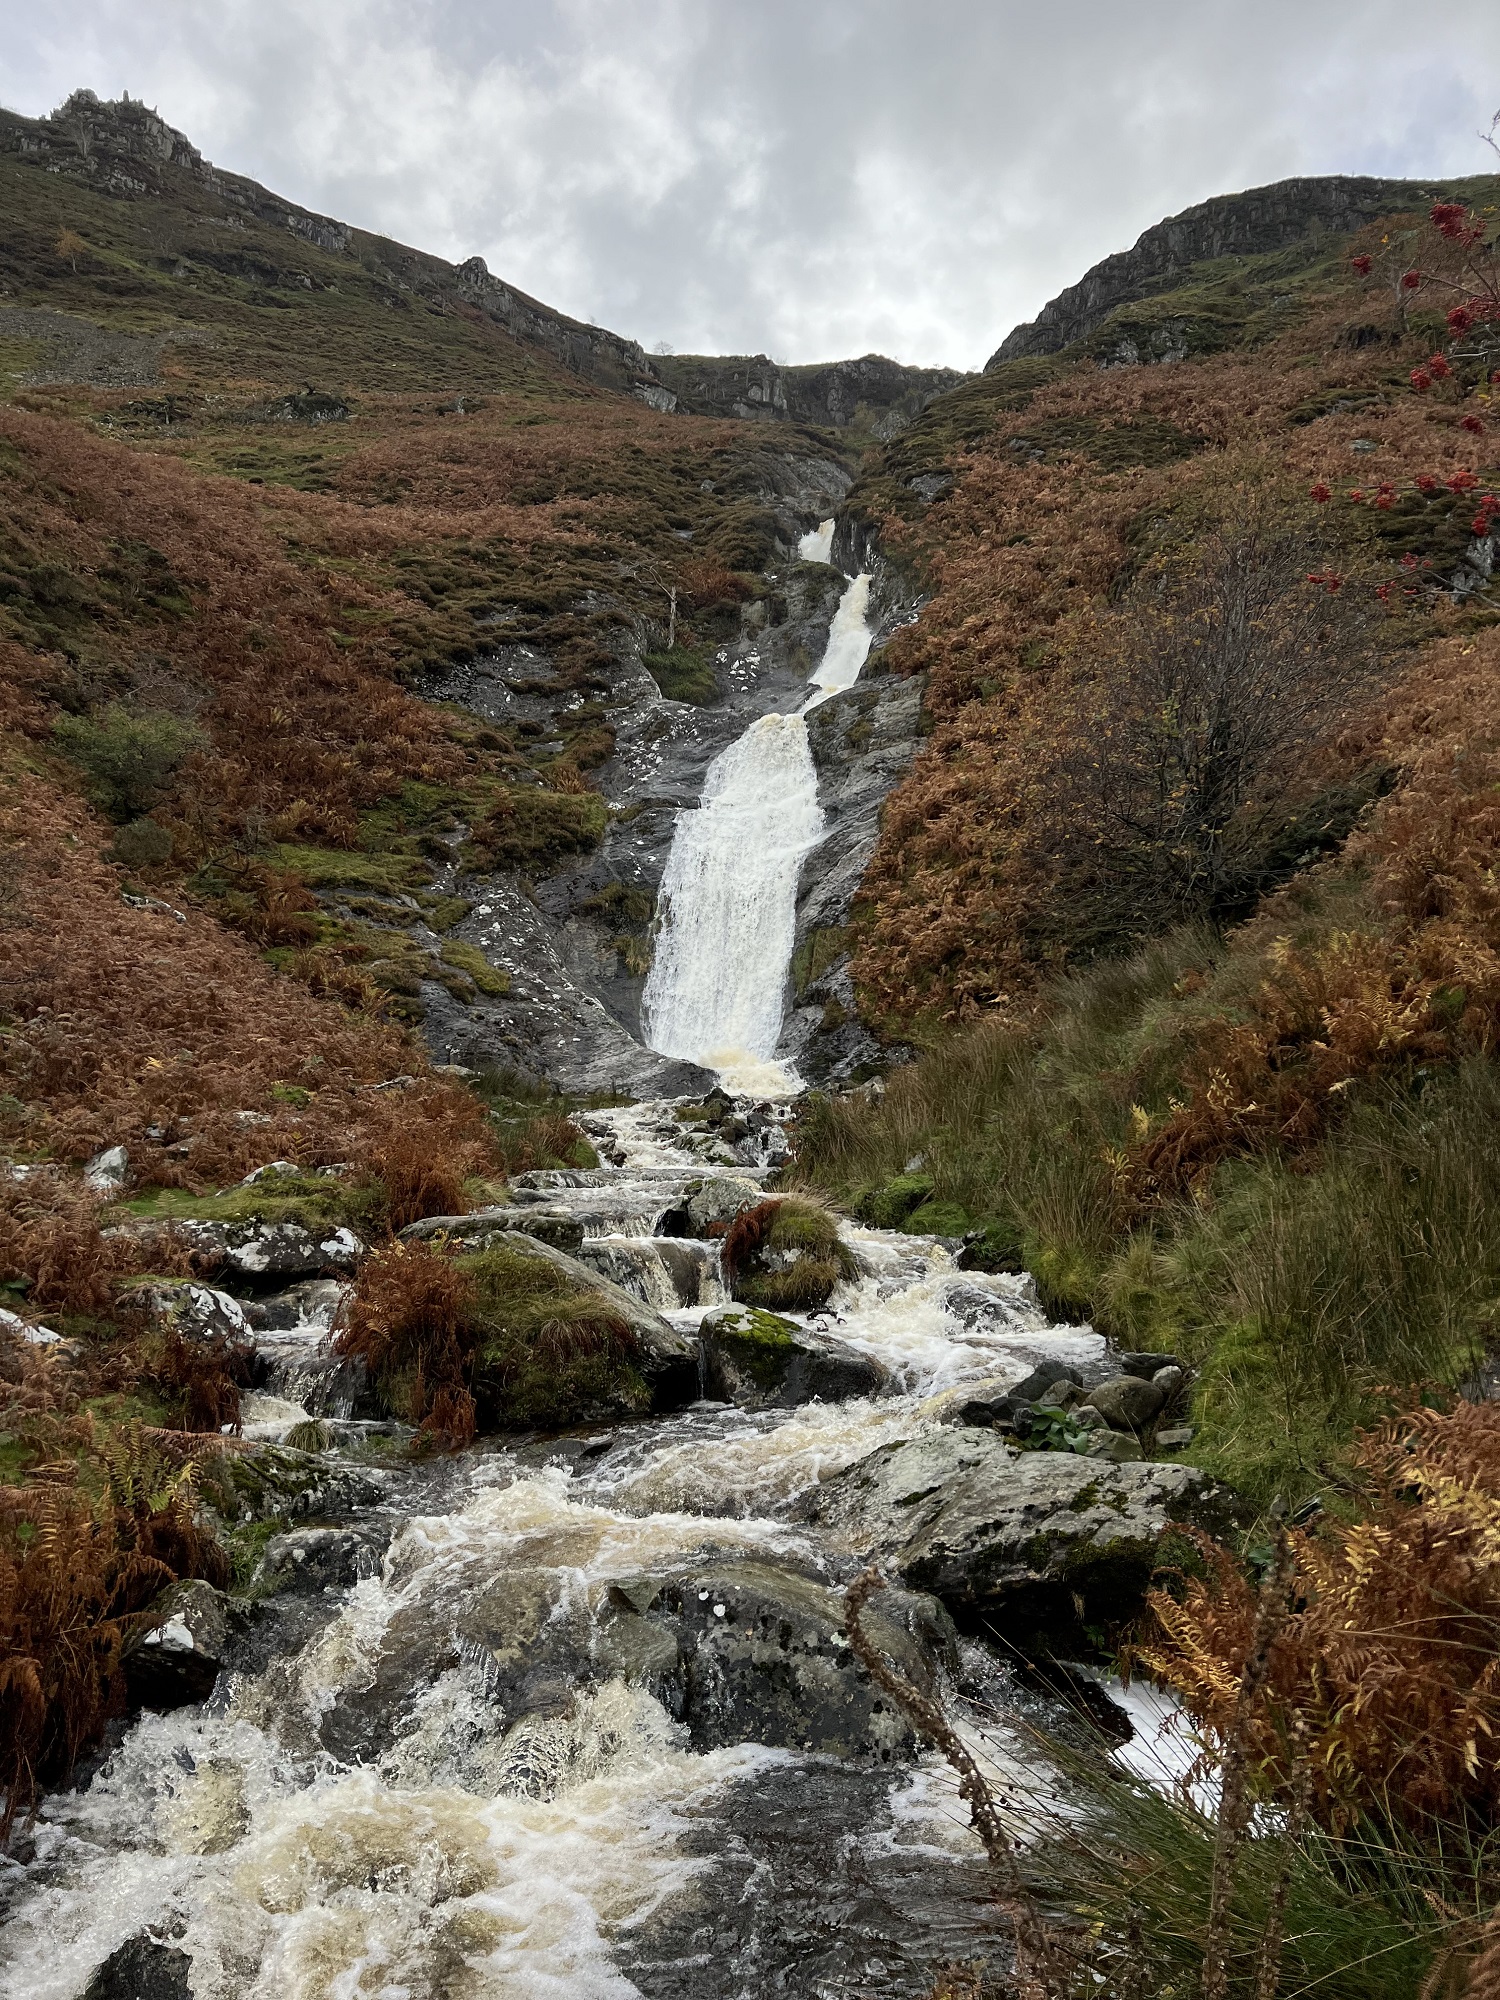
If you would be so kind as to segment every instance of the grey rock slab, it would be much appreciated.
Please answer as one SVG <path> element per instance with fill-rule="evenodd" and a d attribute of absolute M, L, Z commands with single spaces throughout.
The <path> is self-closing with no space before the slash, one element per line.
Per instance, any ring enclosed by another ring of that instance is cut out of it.
<path fill-rule="evenodd" d="M 306 1327 L 328 1328 L 332 1326 L 350 1292 L 349 1284 L 336 1279 L 315 1278 L 302 1281 L 273 1296 L 243 1302 L 243 1310 L 249 1326 L 256 1332 L 288 1331 Z"/>
<path fill-rule="evenodd" d="M 555 1203 L 520 1202 L 476 1210 L 464 1215 L 431 1217 L 413 1224 L 401 1233 L 411 1241 L 447 1237 L 477 1251 L 501 1237 L 521 1233 L 573 1255 L 584 1243 L 584 1224 L 577 1214 Z"/>
<path fill-rule="evenodd" d="M 832 1531 L 860 1557 L 891 1563 L 911 1587 L 937 1595 L 956 1615 L 986 1617 L 1006 1638 L 1024 1646 L 1036 1634 L 1127 1616 L 1141 1601 L 1161 1538 L 1177 1522 L 1223 1527 L 1234 1515 L 1231 1497 L 1195 1468 L 1153 1462 L 1113 1465 L 1065 1452 L 1015 1450 L 992 1431 L 951 1427 L 884 1447 L 817 1487 L 801 1509 L 808 1519 Z"/>
<path fill-rule="evenodd" d="M 748 1741 L 856 1760 L 884 1762 L 912 1753 L 916 1740 L 904 1716 L 872 1684 L 844 1637 L 844 1593 L 783 1566 L 751 1559 L 689 1566 L 644 1589 L 639 1578 L 612 1587 L 615 1617 L 602 1626 L 597 1656 L 600 1666 L 643 1681 L 688 1728 L 696 1751 Z M 921 1689 L 933 1690 L 939 1664 L 954 1658 L 955 1637 L 951 1622 L 933 1598 L 898 1590 L 877 1596 L 866 1615 L 867 1630 L 880 1646 Z"/>
<path fill-rule="evenodd" d="M 90 1187 L 102 1193 L 113 1193 L 123 1188 L 128 1178 L 129 1166 L 127 1150 L 122 1144 L 101 1150 L 86 1162 L 84 1169 L 84 1178 Z"/>
<path fill-rule="evenodd" d="M 813 1401 L 836 1402 L 878 1393 L 888 1381 L 888 1371 L 871 1356 L 841 1340 L 764 1311 L 740 1305 L 722 1306 L 706 1315 L 699 1327 L 702 1362 L 702 1393 L 711 1400 L 732 1402 L 746 1408 L 789 1407 Z"/>
<path fill-rule="evenodd" d="M 688 1196 L 685 1205 L 688 1227 L 682 1233 L 702 1237 L 716 1231 L 720 1232 L 742 1212 L 759 1204 L 764 1198 L 764 1190 L 758 1183 L 738 1177 L 725 1175 L 710 1178 Z"/>
<path fill-rule="evenodd" d="M 334 1527 L 303 1527 L 272 1538 L 267 1544 L 256 1573 L 255 1585 L 269 1593 L 308 1595 L 344 1592 L 357 1582 L 378 1575 L 394 1523 L 376 1522 Z"/>
<path fill-rule="evenodd" d="M 352 1273 L 365 1254 L 365 1245 L 351 1230 L 340 1225 L 315 1232 L 297 1222 L 227 1221 L 180 1217 L 162 1222 L 141 1218 L 103 1232 L 107 1238 L 151 1239 L 167 1234 L 219 1269 L 253 1281 L 272 1279 L 292 1280 L 335 1273 Z"/>

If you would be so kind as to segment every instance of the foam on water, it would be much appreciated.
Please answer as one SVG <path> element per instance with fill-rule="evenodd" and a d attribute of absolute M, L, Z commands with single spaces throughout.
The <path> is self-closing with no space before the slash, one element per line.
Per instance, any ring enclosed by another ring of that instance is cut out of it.
<path fill-rule="evenodd" d="M 803 534 L 798 543 L 798 554 L 801 561 L 826 564 L 830 562 L 832 542 L 836 524 L 834 516 L 821 521 L 818 527 Z"/>

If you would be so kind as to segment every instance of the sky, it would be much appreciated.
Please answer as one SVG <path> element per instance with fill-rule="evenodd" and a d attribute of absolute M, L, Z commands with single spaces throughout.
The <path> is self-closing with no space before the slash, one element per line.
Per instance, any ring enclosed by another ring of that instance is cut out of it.
<path fill-rule="evenodd" d="M 48 0 L 7 9 L 0 25 L 0 104 L 36 117 L 78 88 L 145 99 L 214 161 L 313 209 L 455 260 L 477 253 L 504 279 L 561 310 L 677 353 L 758 353 L 797 363 L 879 351 L 910 363 L 979 368 L 1011 327 L 1153 222 L 1211 196 L 1295 175 L 1345 172 L 1424 177 L 1484 172 L 1496 164 L 1476 136 L 1500 106 L 1500 3 L 1453 0 L 1440 12 L 1395 0 L 650 0 Z"/>

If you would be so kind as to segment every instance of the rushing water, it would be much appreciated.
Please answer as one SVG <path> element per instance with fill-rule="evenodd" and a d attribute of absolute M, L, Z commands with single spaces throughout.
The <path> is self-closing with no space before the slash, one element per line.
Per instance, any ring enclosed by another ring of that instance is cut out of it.
<path fill-rule="evenodd" d="M 836 1332 L 892 1371 L 888 1391 L 866 1400 L 755 1413 L 713 1404 L 549 1445 L 514 1445 L 388 1471 L 386 1503 L 369 1518 L 395 1528 L 383 1564 L 301 1627 L 273 1628 L 205 1707 L 140 1718 L 87 1790 L 47 1802 L 0 1941 L 0 1993 L 8 2000 L 77 2000 L 95 1966 L 143 1927 L 189 1954 L 194 2000 L 754 2000 L 761 1994 L 915 1996 L 939 1959 L 972 1957 L 995 1944 L 978 1850 L 940 1766 L 872 1767 L 747 1740 L 694 1751 L 685 1728 L 604 1652 L 619 1579 L 690 1574 L 695 1565 L 755 1558 L 838 1583 L 854 1566 L 835 1536 L 797 1522 L 798 1497 L 882 1443 L 934 1423 L 945 1393 L 974 1376 L 1019 1375 L 1044 1356 L 1075 1366 L 1098 1353 L 1087 1329 L 1050 1327 L 1025 1279 L 960 1273 L 939 1242 L 850 1228 L 863 1274 L 831 1303 Z M 517 1192 L 619 1226 L 592 1234 L 587 1254 L 630 1250 L 646 1265 L 671 1244 L 624 1230 L 662 1217 L 706 1168 L 681 1147 L 671 1105 L 590 1115 L 612 1169 L 539 1176 Z M 262 1415 L 268 1433 L 306 1413 L 284 1393 Z M 320 1349 L 325 1328 L 277 1338 Z M 1009 1744 L 991 1731 L 987 1754 L 1004 1762 Z M 695 1325 L 701 1306 L 674 1308 L 677 1325 Z"/>
<path fill-rule="evenodd" d="M 802 864 L 823 836 L 824 825 L 804 715 L 821 700 L 854 684 L 869 653 L 868 602 L 871 577 L 863 573 L 850 581 L 835 612 L 822 661 L 811 677 L 812 692 L 801 714 L 761 716 L 711 765 L 698 808 L 680 815 L 660 889 L 661 928 L 641 1004 L 644 1038 L 653 1050 L 715 1068 L 729 1089 L 761 1096 L 789 1096 L 798 1088 L 796 1077 L 773 1060 L 783 1020 L 786 977 L 794 947 L 797 890 Z M 803 538 L 802 552 L 809 560 L 827 560 L 826 524 Z"/>

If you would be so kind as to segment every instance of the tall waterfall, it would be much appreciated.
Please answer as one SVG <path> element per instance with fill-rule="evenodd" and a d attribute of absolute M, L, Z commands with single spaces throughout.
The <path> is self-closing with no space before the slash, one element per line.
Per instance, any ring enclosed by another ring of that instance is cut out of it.
<path fill-rule="evenodd" d="M 804 716 L 771 714 L 754 722 L 710 767 L 699 806 L 679 816 L 661 888 L 663 923 L 642 1003 L 643 1036 L 654 1051 L 716 1068 L 728 1088 L 758 1095 L 785 1095 L 797 1084 L 772 1058 L 781 1032 L 785 983 L 795 941 L 796 898 L 801 865 L 823 836 L 823 818 Z M 807 707 L 854 683 L 868 654 L 870 638 L 866 623 L 870 577 L 863 574 L 851 582 L 841 598 Z"/>
<path fill-rule="evenodd" d="M 784 980 L 794 944 L 796 891 L 802 861 L 822 837 L 823 817 L 803 718 L 771 714 L 759 719 L 710 766 L 699 807 L 680 816 L 662 883 L 661 897 L 666 919 L 643 998 L 643 1019 L 649 1047 L 720 1070 L 734 1088 L 774 1090 L 785 1085 L 770 1063 L 781 1028 Z"/>

